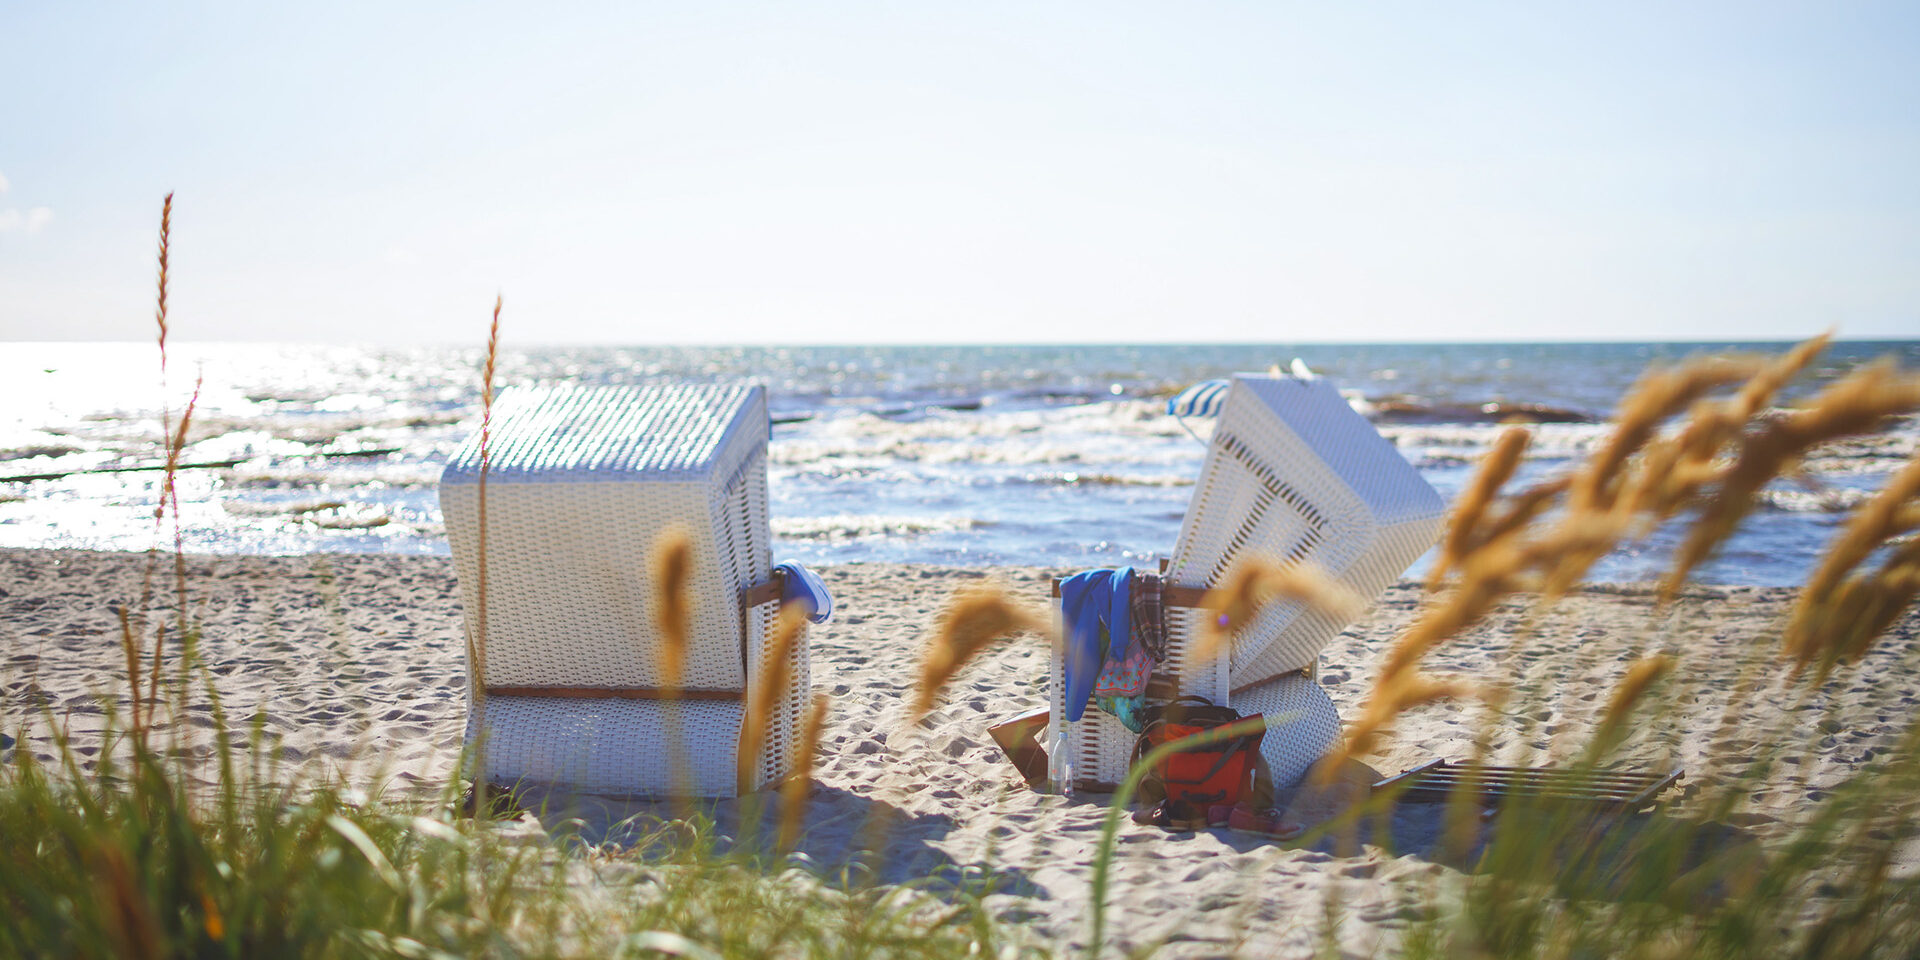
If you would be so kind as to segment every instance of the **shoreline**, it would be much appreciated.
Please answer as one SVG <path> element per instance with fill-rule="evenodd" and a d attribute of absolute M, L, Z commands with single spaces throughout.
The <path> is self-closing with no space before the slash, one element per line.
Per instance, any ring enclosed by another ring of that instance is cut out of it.
<path fill-rule="evenodd" d="M 1860 664 L 1799 705 L 1776 695 L 1773 629 L 1798 591 L 1774 587 L 1698 587 L 1659 612 L 1648 584 L 1601 584 L 1582 589 L 1541 615 L 1511 603 L 1428 658 L 1433 673 L 1506 684 L 1511 699 L 1501 708 L 1441 702 L 1407 713 L 1359 774 L 1391 775 L 1435 757 L 1466 759 L 1483 736 L 1495 757 L 1537 763 L 1565 756 L 1588 738 L 1626 664 L 1646 653 L 1671 648 L 1683 661 L 1663 702 L 1670 713 L 1621 748 L 1627 766 L 1685 768 L 1689 783 L 1710 783 L 1749 772 L 1767 742 L 1785 743 L 1787 761 L 1754 787 L 1742 830 L 1760 842 L 1780 834 L 1797 814 L 1896 743 L 1920 700 L 1920 613 L 1909 611 Z M 995 647 L 961 673 L 926 722 L 909 728 L 903 718 L 925 632 L 953 588 L 997 574 L 1019 599 L 1044 602 L 1051 570 L 1029 567 L 977 570 L 903 564 L 846 564 L 818 569 L 836 596 L 835 618 L 811 632 L 815 690 L 831 697 L 801 849 L 820 864 L 840 863 L 861 837 L 886 836 L 876 875 L 884 883 L 984 869 L 1001 881 L 987 907 L 1055 936 L 1083 936 L 1092 855 L 1108 800 L 1099 794 L 1070 803 L 1026 790 L 985 731 L 990 723 L 1044 700 L 1047 646 L 1031 636 Z M 451 778 L 464 720 L 464 643 L 451 562 L 442 557 L 325 554 L 300 557 L 187 556 L 190 610 L 204 626 L 201 653 L 231 715 L 259 720 L 286 761 L 325 766 L 376 755 L 400 792 L 430 793 Z M 1437 815 L 1405 804 L 1393 819 L 1393 848 L 1368 831 L 1349 846 L 1329 836 L 1300 849 L 1221 829 L 1181 834 L 1123 823 L 1111 892 L 1121 939 L 1135 946 L 1177 936 L 1169 952 L 1311 953 L 1326 896 L 1337 896 L 1350 917 L 1339 935 L 1342 948 L 1362 953 L 1408 923 L 1403 879 L 1443 875 L 1463 867 L 1437 851 Z M 94 694 L 123 695 L 125 664 L 111 603 L 137 598 L 148 554 L 0 548 L 0 631 L 8 649 L 0 670 L 0 718 L 12 749 L 49 759 L 41 706 L 65 723 L 76 748 L 101 729 L 106 711 Z M 1411 619 L 1422 591 L 1403 581 L 1323 652 L 1320 680 L 1347 722 L 1356 718 L 1384 645 Z M 546 819 L 580 818 L 583 832 L 608 838 L 626 816 L 666 812 L 649 802 L 580 797 Z M 1282 792 L 1301 820 L 1320 821 L 1342 807 L 1344 788 Z M 159 553 L 153 568 L 156 598 L 171 603 L 172 557 Z M 740 800 L 711 804 L 716 820 L 738 824 Z M 1730 733 L 1722 729 L 1730 702 L 1745 719 Z M 1796 722 L 1815 703 L 1821 727 Z"/>

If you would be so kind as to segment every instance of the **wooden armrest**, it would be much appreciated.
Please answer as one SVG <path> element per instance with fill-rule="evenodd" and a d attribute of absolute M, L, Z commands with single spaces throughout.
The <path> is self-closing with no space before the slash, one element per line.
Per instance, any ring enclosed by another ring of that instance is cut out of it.
<path fill-rule="evenodd" d="M 1163 587 L 1163 606 L 1171 608 L 1193 609 L 1202 607 L 1202 600 L 1207 592 L 1207 588 L 1171 585 Z M 1060 595 L 1060 586 L 1062 581 L 1058 578 L 1052 578 L 1050 589 L 1050 596 L 1057 599 Z"/>
<path fill-rule="evenodd" d="M 713 690 L 709 689 L 669 691 L 658 688 L 616 688 L 521 686 L 488 686 L 485 691 L 487 696 L 518 697 L 544 697 L 574 699 L 686 700 L 691 701 L 745 701 L 744 690 Z"/>
<path fill-rule="evenodd" d="M 785 574 L 776 571 L 769 579 L 748 589 L 743 596 L 743 605 L 749 609 L 763 604 L 780 600 L 784 592 Z"/>

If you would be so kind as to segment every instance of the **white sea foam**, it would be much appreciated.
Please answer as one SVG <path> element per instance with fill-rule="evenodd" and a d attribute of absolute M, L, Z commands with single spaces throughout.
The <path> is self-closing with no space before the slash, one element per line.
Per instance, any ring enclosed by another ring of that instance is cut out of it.
<path fill-rule="evenodd" d="M 896 420 L 865 413 L 798 424 L 777 432 L 769 450 L 769 461 L 780 466 L 825 473 L 879 469 L 902 463 L 929 466 L 968 465 L 1042 466 L 1051 465 L 1167 465 L 1191 462 L 1196 467 L 1204 450 L 1172 418 L 1154 414 L 1149 403 L 1132 400 L 1061 408 L 1004 412 L 959 413 L 944 412 L 908 420 Z"/>
<path fill-rule="evenodd" d="M 1764 489 L 1757 498 L 1760 505 L 1773 510 L 1798 513 L 1837 513 L 1851 510 L 1872 497 L 1872 492 L 1853 488 L 1827 487 L 1812 490 L 1794 487 Z"/>
<path fill-rule="evenodd" d="M 990 526 L 990 522 L 968 517 L 844 515 L 815 517 L 777 517 L 772 520 L 773 532 L 779 537 L 795 540 L 841 540 L 865 537 L 908 537 L 934 533 L 960 532 Z"/>

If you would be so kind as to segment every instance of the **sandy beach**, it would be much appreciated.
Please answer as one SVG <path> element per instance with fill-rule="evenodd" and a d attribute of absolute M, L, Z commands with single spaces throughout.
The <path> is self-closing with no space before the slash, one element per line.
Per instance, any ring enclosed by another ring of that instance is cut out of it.
<path fill-rule="evenodd" d="M 1919 703 L 1920 614 L 1908 612 L 1859 667 L 1843 671 L 1813 696 L 1795 695 L 1772 656 L 1791 589 L 1695 587 L 1665 610 L 1642 585 L 1595 585 L 1539 616 L 1512 604 L 1429 660 L 1432 671 L 1509 688 L 1504 707 L 1444 703 L 1411 712 L 1350 782 L 1440 758 L 1467 759 L 1483 729 L 1493 757 L 1529 763 L 1567 756 L 1586 742 L 1627 662 L 1666 649 L 1681 661 L 1653 717 L 1623 748 L 1622 766 L 1687 771 L 1665 815 L 1683 816 L 1702 785 L 1734 779 L 1777 744 L 1785 749 L 1729 829 L 1729 842 L 1765 841 L 1867 762 L 1891 749 Z M 814 688 L 833 698 L 801 851 L 829 870 L 870 837 L 884 837 L 884 853 L 873 865 L 880 880 L 991 875 L 999 890 L 987 902 L 999 917 L 1031 920 L 1036 936 L 1084 937 L 1092 860 L 1107 797 L 1066 801 L 1027 790 L 986 733 L 991 722 L 1043 702 L 1047 649 L 1038 637 L 1007 643 L 965 670 L 926 722 L 905 726 L 904 702 L 928 627 L 953 588 L 988 575 L 979 570 L 874 563 L 822 569 L 840 604 L 832 621 L 812 631 Z M 391 791 L 432 794 L 452 777 L 465 713 L 461 614 L 450 562 L 425 556 L 188 557 L 189 609 L 204 631 L 200 651 L 231 717 L 260 724 L 293 770 L 336 764 L 384 771 Z M 1390 825 L 1294 847 L 1224 830 L 1178 833 L 1124 824 L 1109 914 L 1122 945 L 1166 944 L 1167 955 L 1309 955 L 1322 940 L 1330 901 L 1342 920 L 1335 937 L 1345 954 L 1366 955 L 1420 914 L 1409 883 L 1461 868 L 1463 858 L 1440 851 L 1438 808 L 1403 804 Z M 5 749 L 54 760 L 48 719 L 66 728 L 82 755 L 96 753 L 109 702 L 124 700 L 125 665 L 113 606 L 140 597 L 149 561 L 145 554 L 38 550 L 0 550 L 0 705 Z M 1423 593 L 1403 582 L 1323 652 L 1321 681 L 1348 721 L 1356 715 L 1381 650 L 1412 617 Z M 555 802 L 548 824 L 579 817 L 585 834 L 619 839 L 612 826 L 635 813 L 666 813 L 647 803 L 586 798 Z M 1351 786 L 1283 793 L 1296 818 L 1315 823 L 1339 810 Z M 1018 596 L 1042 603 L 1050 570 L 1009 568 L 992 572 Z M 153 566 L 153 590 L 172 590 L 171 557 Z M 737 829 L 741 801 L 714 805 L 716 820 Z M 188 719 L 201 728 L 213 722 L 204 703 Z"/>

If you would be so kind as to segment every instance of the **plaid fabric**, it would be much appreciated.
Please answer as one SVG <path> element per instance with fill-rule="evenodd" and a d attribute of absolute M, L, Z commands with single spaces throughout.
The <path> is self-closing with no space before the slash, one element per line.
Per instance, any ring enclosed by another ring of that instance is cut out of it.
<path fill-rule="evenodd" d="M 1167 644 L 1164 615 L 1163 580 L 1161 576 L 1136 570 L 1133 576 L 1130 596 L 1131 628 L 1134 642 L 1147 652 L 1156 663 L 1166 660 Z"/>

